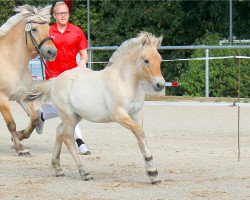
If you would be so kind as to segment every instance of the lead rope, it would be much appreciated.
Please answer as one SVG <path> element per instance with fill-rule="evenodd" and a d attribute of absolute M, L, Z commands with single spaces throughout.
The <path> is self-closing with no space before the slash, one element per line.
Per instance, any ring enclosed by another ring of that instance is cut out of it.
<path fill-rule="evenodd" d="M 42 77 L 44 81 L 45 79 L 43 67 L 44 64 L 44 70 L 46 67 L 46 63 L 45 63 L 43 58 L 40 57 L 40 61 L 41 67 Z"/>
<path fill-rule="evenodd" d="M 51 40 L 53 40 L 50 37 L 46 38 L 41 41 L 39 45 L 38 45 L 33 36 L 31 32 L 31 30 L 29 31 L 28 32 L 33 45 L 35 46 L 36 50 L 40 57 L 40 61 L 41 65 L 42 77 L 44 81 L 45 79 L 43 68 L 44 65 L 44 69 L 46 69 L 49 75 L 52 77 L 50 70 L 49 71 L 44 60 L 43 56 L 41 54 L 40 49 L 41 47 L 46 41 Z"/>
<path fill-rule="evenodd" d="M 240 108 L 239 104 L 240 100 L 240 59 L 238 56 L 238 163 L 240 160 Z"/>

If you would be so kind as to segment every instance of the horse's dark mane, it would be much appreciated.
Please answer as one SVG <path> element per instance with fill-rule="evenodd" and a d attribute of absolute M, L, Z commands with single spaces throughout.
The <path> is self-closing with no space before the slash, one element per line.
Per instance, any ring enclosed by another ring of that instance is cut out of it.
<path fill-rule="evenodd" d="M 43 8 L 39 7 L 38 8 L 25 4 L 27 5 L 20 6 L 14 9 L 17 13 L 17 14 L 8 19 L 7 22 L 0 27 L 0 37 L 4 36 L 9 30 L 19 22 L 24 19 L 26 22 L 33 21 L 44 22 L 48 23 L 50 22 L 51 14 L 50 15 L 51 5 Z"/>

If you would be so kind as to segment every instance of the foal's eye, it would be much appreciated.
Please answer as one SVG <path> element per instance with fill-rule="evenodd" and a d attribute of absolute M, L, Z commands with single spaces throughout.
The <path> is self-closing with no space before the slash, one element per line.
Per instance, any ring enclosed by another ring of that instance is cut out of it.
<path fill-rule="evenodd" d="M 145 59 L 144 62 L 145 64 L 149 64 L 149 60 Z"/>

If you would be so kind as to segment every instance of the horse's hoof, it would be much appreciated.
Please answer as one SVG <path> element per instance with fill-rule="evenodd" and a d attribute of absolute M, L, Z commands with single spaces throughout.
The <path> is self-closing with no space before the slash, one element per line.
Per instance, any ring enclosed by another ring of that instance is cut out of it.
<path fill-rule="evenodd" d="M 59 174 L 54 175 L 57 177 L 64 177 L 66 175 L 63 173 Z"/>
<path fill-rule="evenodd" d="M 155 180 L 151 182 L 153 185 L 157 184 L 161 182 L 161 180 L 157 179 L 159 180 Z"/>
<path fill-rule="evenodd" d="M 83 180 L 85 181 L 90 181 L 95 179 L 91 176 L 92 177 L 88 177 Z"/>
<path fill-rule="evenodd" d="M 88 173 L 83 172 L 79 174 L 82 176 L 82 177 L 84 181 L 89 181 L 94 179 L 93 176 Z"/>
<path fill-rule="evenodd" d="M 57 177 L 61 177 L 65 176 L 65 175 L 63 171 L 60 171 L 56 173 L 55 176 Z"/>
<path fill-rule="evenodd" d="M 28 149 L 23 149 L 25 150 L 22 150 L 18 152 L 18 156 L 31 156 L 31 155 Z"/>

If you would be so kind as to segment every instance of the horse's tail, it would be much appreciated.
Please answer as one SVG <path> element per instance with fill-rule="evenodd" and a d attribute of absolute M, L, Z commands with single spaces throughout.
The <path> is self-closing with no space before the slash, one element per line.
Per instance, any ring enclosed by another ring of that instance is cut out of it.
<path fill-rule="evenodd" d="M 51 80 L 40 82 L 37 83 L 33 85 L 30 92 L 26 92 L 24 95 L 24 101 L 33 101 L 37 100 L 41 102 L 48 102 L 50 100 L 51 96 L 51 87 L 54 82 L 55 79 L 51 79 Z"/>

